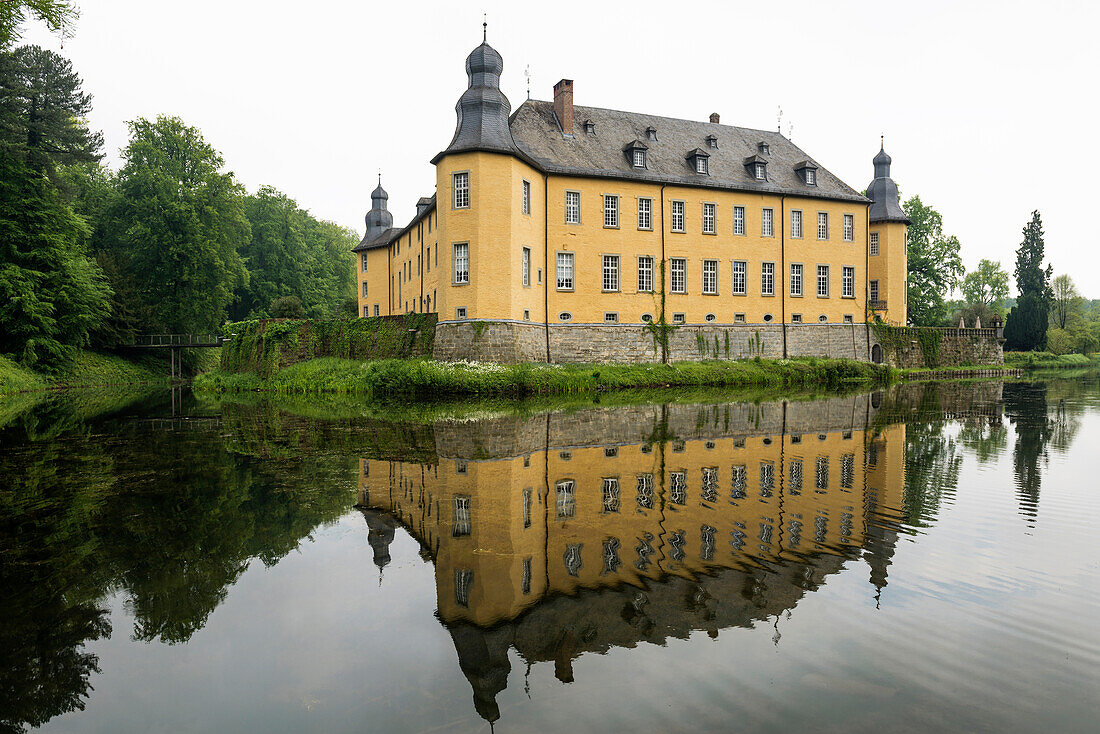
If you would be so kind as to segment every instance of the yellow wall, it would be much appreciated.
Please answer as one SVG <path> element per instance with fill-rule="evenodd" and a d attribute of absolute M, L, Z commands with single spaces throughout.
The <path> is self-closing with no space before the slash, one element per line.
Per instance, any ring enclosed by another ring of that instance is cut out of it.
<path fill-rule="evenodd" d="M 868 281 L 877 279 L 879 283 L 879 299 L 886 302 L 886 308 L 875 311 L 886 322 L 903 326 L 907 324 L 907 275 L 906 224 L 898 222 L 886 222 L 872 225 L 870 231 L 879 233 L 879 256 L 868 255 Z"/>
<path fill-rule="evenodd" d="M 360 253 L 356 253 L 357 285 L 358 301 L 358 315 L 362 317 L 375 316 L 377 306 L 377 315 L 389 315 L 388 275 L 387 266 L 388 253 L 386 248 L 378 248 Z M 368 288 L 364 296 L 364 282 Z M 366 265 L 362 262 L 366 255 Z"/>

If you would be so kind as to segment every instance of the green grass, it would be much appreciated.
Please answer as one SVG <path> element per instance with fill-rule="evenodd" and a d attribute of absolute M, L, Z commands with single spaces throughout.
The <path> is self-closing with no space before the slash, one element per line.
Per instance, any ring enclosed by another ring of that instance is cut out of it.
<path fill-rule="evenodd" d="M 47 385 L 45 380 L 42 376 L 20 366 L 6 357 L 0 356 L 0 395 L 10 394 L 44 389 Z"/>
<path fill-rule="evenodd" d="M 517 396 L 579 394 L 631 388 L 782 386 L 787 387 L 835 386 L 854 381 L 888 381 L 892 373 L 888 368 L 847 360 L 821 359 L 716 361 L 629 365 L 559 365 L 529 364 L 507 365 L 459 362 L 451 363 L 426 360 L 381 360 L 363 361 L 326 357 L 295 363 L 265 379 L 254 373 L 214 372 L 198 376 L 194 384 L 196 390 L 217 393 L 262 390 L 283 394 L 331 393 L 365 395 L 380 398 L 444 399 L 459 396 Z"/>
<path fill-rule="evenodd" d="M 1074 367 L 1079 367 L 1100 364 L 1100 360 L 1095 355 L 1091 357 L 1080 354 L 1072 354 L 1056 355 L 1049 352 L 1004 352 L 1005 367 L 1031 369 Z"/>

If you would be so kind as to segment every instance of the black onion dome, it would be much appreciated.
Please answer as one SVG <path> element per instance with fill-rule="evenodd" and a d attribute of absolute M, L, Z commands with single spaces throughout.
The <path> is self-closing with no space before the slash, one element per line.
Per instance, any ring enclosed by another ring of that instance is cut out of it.
<path fill-rule="evenodd" d="M 883 147 L 873 159 L 875 177 L 867 188 L 867 195 L 872 201 L 869 213 L 869 219 L 870 223 L 887 222 L 902 222 L 907 224 L 911 223 L 900 204 L 897 185 L 890 177 L 891 158 L 885 151 Z"/>

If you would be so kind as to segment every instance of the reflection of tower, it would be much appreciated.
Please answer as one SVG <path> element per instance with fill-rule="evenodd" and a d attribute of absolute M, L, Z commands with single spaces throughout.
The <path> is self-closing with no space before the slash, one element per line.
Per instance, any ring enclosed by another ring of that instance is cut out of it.
<path fill-rule="evenodd" d="M 368 524 L 368 542 L 374 553 L 373 561 L 380 571 L 391 561 L 389 547 L 394 539 L 397 522 L 391 515 L 373 510 L 360 508 Z"/>
<path fill-rule="evenodd" d="M 875 597 L 877 607 L 881 599 L 882 592 L 888 583 L 888 568 L 891 563 L 896 548 L 898 534 L 896 529 L 901 521 L 905 480 L 905 459 L 906 433 L 904 424 L 895 424 L 884 428 L 872 437 L 868 444 L 864 494 L 866 526 L 863 557 L 870 569 L 869 580 L 876 590 Z"/>
<path fill-rule="evenodd" d="M 511 628 L 506 626 L 496 630 L 486 630 L 467 624 L 451 626 L 450 631 L 458 656 L 460 668 L 470 683 L 473 693 L 474 706 L 480 716 L 491 723 L 500 718 L 500 712 L 494 697 L 506 688 L 510 667 L 507 652 L 512 641 Z"/>

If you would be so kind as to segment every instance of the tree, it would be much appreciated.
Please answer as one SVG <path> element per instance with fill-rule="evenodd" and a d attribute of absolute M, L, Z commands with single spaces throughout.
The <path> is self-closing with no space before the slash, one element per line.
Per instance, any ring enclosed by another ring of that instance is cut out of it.
<path fill-rule="evenodd" d="M 61 34 L 63 38 L 67 35 L 67 29 L 78 17 L 78 11 L 69 0 L 3 0 L 0 4 L 0 50 L 5 49 L 20 38 L 20 26 L 30 17 L 43 22 L 50 30 Z"/>
<path fill-rule="evenodd" d="M 903 208 L 912 223 L 907 231 L 908 284 L 908 315 L 913 324 L 920 326 L 941 326 L 947 315 L 946 297 L 957 285 L 964 271 L 960 255 L 960 242 L 955 236 L 944 236 L 942 216 L 930 206 L 926 206 L 917 195 L 904 202 Z"/>
<path fill-rule="evenodd" d="M 1048 319 L 1048 310 L 1046 302 L 1033 293 L 1027 293 L 1020 296 L 1016 304 L 1009 313 L 1005 326 L 1004 335 L 1006 342 L 1005 347 L 1010 350 L 1020 351 L 1045 350 Z"/>
<path fill-rule="evenodd" d="M 139 317 L 145 329 L 185 332 L 211 330 L 224 319 L 235 290 L 247 284 L 248 276 L 237 250 L 249 242 L 250 228 L 244 213 L 244 191 L 230 172 L 223 172 L 224 159 L 203 138 L 199 130 L 174 117 L 159 116 L 154 122 L 140 118 L 129 123 L 131 139 L 123 154 L 126 162 L 119 175 L 120 196 L 117 215 L 120 243 L 127 255 L 126 274 L 138 286 L 142 311 Z"/>
<path fill-rule="evenodd" d="M 1003 313 L 1003 302 L 1009 292 L 1009 275 L 1001 266 L 999 262 L 982 259 L 975 270 L 965 275 L 962 284 L 962 291 L 968 304 L 974 305 L 983 304 L 999 314 Z"/>
<path fill-rule="evenodd" d="M 281 318 L 300 319 L 305 317 L 305 313 L 301 301 L 295 296 L 285 296 L 272 301 L 269 307 L 269 312 L 273 318 Z"/>
<path fill-rule="evenodd" d="M 1070 276 L 1064 274 L 1054 278 L 1052 285 L 1052 297 L 1051 320 L 1054 325 L 1061 329 L 1065 329 L 1071 315 L 1079 313 L 1081 309 L 1082 300 Z"/>
<path fill-rule="evenodd" d="M 1016 305 L 1009 314 L 1005 329 L 1006 348 L 1019 350 L 1033 350 L 1045 348 L 1049 308 L 1053 296 L 1050 285 L 1052 266 L 1042 267 L 1045 249 L 1040 213 L 1034 210 L 1031 220 L 1023 229 L 1024 238 L 1018 249 L 1015 271 L 1017 286 L 1020 296 Z"/>

